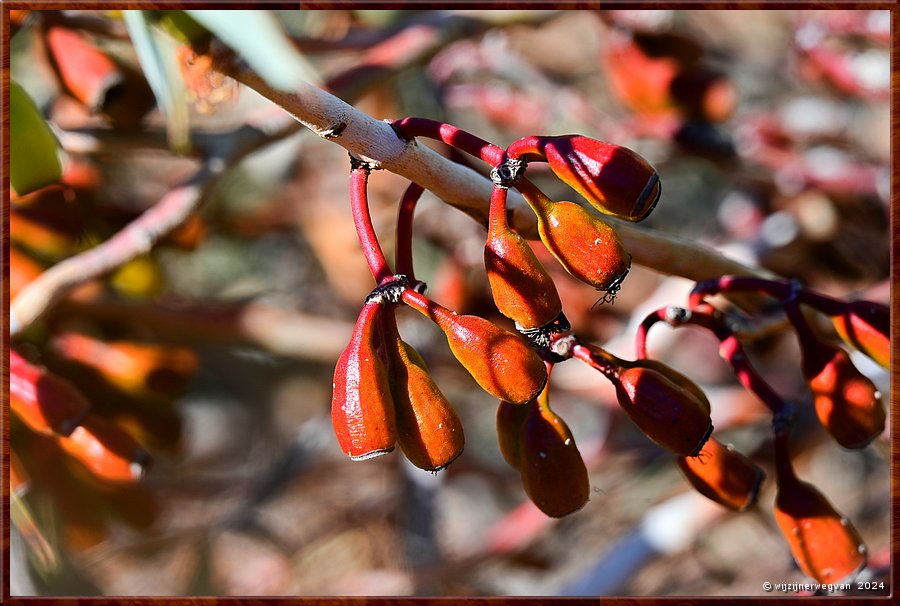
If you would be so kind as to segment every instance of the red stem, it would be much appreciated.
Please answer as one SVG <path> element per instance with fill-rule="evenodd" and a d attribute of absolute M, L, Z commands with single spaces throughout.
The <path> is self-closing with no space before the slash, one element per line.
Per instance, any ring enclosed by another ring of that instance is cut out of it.
<path fill-rule="evenodd" d="M 508 190 L 504 187 L 499 187 L 495 185 L 492 191 L 489 213 L 489 232 L 505 231 L 509 230 L 506 213 L 507 209 L 507 204 Z"/>
<path fill-rule="evenodd" d="M 543 151 L 544 142 L 547 137 L 535 136 L 528 136 L 520 139 L 512 143 L 507 149 L 507 153 L 511 159 L 519 159 L 526 155 L 530 155 L 543 160 L 547 157 Z"/>
<path fill-rule="evenodd" d="M 405 138 L 410 139 L 419 136 L 438 140 L 480 159 L 494 167 L 498 166 L 504 157 L 504 150 L 474 135 L 452 125 L 429 119 L 413 117 L 409 117 L 391 123 L 392 127 Z"/>
<path fill-rule="evenodd" d="M 401 199 L 398 212 L 395 259 L 396 263 L 397 273 L 406 275 L 411 283 L 415 283 L 412 249 L 412 237 L 414 212 L 424 188 L 413 181 L 405 191 Z"/>
<path fill-rule="evenodd" d="M 390 280 L 393 276 L 385 258 L 373 226 L 369 210 L 367 192 L 367 183 L 370 170 L 366 165 L 352 166 L 350 177 L 350 197 L 352 214 L 358 237 L 371 272 L 376 282 L 379 286 Z"/>
<path fill-rule="evenodd" d="M 833 316 L 843 314 L 846 304 L 841 301 L 804 288 L 795 288 L 790 282 L 743 276 L 722 276 L 722 277 L 698 283 L 691 292 L 689 299 L 689 306 L 693 308 L 701 304 L 704 297 L 720 293 L 744 291 L 754 291 L 767 294 L 781 300 L 785 300 L 792 296 L 796 296 L 798 302 L 808 305 L 827 315 Z"/>

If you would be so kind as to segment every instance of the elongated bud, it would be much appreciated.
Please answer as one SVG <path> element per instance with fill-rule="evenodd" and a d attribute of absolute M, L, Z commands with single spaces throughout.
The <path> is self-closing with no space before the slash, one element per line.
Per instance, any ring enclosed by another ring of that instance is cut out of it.
<path fill-rule="evenodd" d="M 537 214 L 539 235 L 545 246 L 571 275 L 612 297 L 619 289 L 631 266 L 631 255 L 625 248 L 614 228 L 591 214 L 580 205 L 570 202 L 554 202 L 538 191 L 523 187 L 521 192 Z"/>
<path fill-rule="evenodd" d="M 708 498 L 732 510 L 742 511 L 753 505 L 756 501 L 760 486 L 765 476 L 763 470 L 744 455 L 714 439 L 709 439 L 696 457 L 680 457 L 676 460 L 684 475 L 696 490 Z"/>
<path fill-rule="evenodd" d="M 704 410 L 711 413 L 711 405 L 704 391 L 692 380 L 685 375 L 664 363 L 650 358 L 646 358 L 635 362 L 634 365 L 654 370 L 659 372 L 672 382 L 688 391 L 693 395 Z"/>
<path fill-rule="evenodd" d="M 451 404 L 440 391 L 432 379 L 422 358 L 411 346 L 401 340 L 394 326 L 388 326 L 386 333 L 390 374 L 389 379 L 396 415 L 397 438 L 402 451 L 415 466 L 428 471 L 437 471 L 446 467 L 462 453 L 465 441 L 462 424 Z"/>
<path fill-rule="evenodd" d="M 105 342 L 87 335 L 67 331 L 53 339 L 52 346 L 55 353 L 68 361 L 89 367 L 96 371 L 108 382 L 121 391 L 137 397 L 171 397 L 181 392 L 196 371 L 198 363 L 196 355 L 189 348 L 136 343 L 125 341 Z"/>
<path fill-rule="evenodd" d="M 532 407 L 536 406 L 536 401 L 531 401 L 525 404 L 514 404 L 507 401 L 500 401 L 497 412 L 496 424 L 497 428 L 499 449 L 506 462 L 515 469 L 521 469 L 522 443 L 522 434 L 525 421 Z"/>
<path fill-rule="evenodd" d="M 481 317 L 470 315 L 459 315 L 450 311 L 420 294 L 407 289 L 403 294 L 403 301 L 435 322 L 445 334 L 452 353 L 484 390 L 500 399 L 519 404 L 530 401 L 542 390 L 547 380 L 547 374 L 543 362 L 522 338 L 498 327 Z"/>
<path fill-rule="evenodd" d="M 703 391 L 685 376 L 670 369 L 662 372 L 660 362 L 637 360 L 633 362 L 622 360 L 595 346 L 577 345 L 574 350 L 575 356 L 604 373 L 614 384 L 620 406 L 645 435 L 661 446 L 682 457 L 692 457 L 698 455 L 712 432 L 708 399 L 697 395 Z"/>
<path fill-rule="evenodd" d="M 552 171 L 564 182 L 580 194 L 599 211 L 629 221 L 640 221 L 648 216 L 659 200 L 661 189 L 658 174 L 642 157 L 627 148 L 578 135 L 527 138 L 535 141 L 534 149 L 523 148 L 519 153 L 532 153 L 545 157 Z"/>
<path fill-rule="evenodd" d="M 60 446 L 71 456 L 84 464 L 93 475 L 107 481 L 128 483 L 138 481 L 142 476 L 145 467 L 150 458 L 140 445 L 125 431 L 114 423 L 89 413 L 78 427 L 67 437 L 58 439 Z"/>
<path fill-rule="evenodd" d="M 546 400 L 540 400 L 534 405 L 528 407 L 528 415 L 522 429 L 520 468 L 524 488 L 529 497 L 541 511 L 552 517 L 562 517 L 583 507 L 589 498 L 590 485 L 586 468 L 571 432 L 565 422 L 551 410 Z"/>
<path fill-rule="evenodd" d="M 364 305 L 357 320 L 350 342 L 339 358 L 334 375 L 332 403 L 332 422 L 340 446 L 344 452 L 354 460 L 362 460 L 385 454 L 393 450 L 396 440 L 395 412 L 386 369 L 377 352 L 377 329 L 379 325 L 378 313 L 382 313 L 382 306 L 374 301 Z"/>
<path fill-rule="evenodd" d="M 508 230 L 495 229 L 490 231 L 485 249 L 485 266 L 495 305 L 501 313 L 526 329 L 540 328 L 553 322 L 562 311 L 559 297 L 552 279 L 537 259 L 526 241 L 518 235 Z"/>
<path fill-rule="evenodd" d="M 837 583 L 854 576 L 864 567 L 867 561 L 866 548 L 860 536 L 849 520 L 841 515 L 815 487 L 796 478 L 788 460 L 783 457 L 777 463 L 777 495 L 775 505 L 775 519 L 782 533 L 789 543 L 794 559 L 804 573 L 821 583 Z"/>
<path fill-rule="evenodd" d="M 855 301 L 847 304 L 846 308 L 843 314 L 833 317 L 833 323 L 838 333 L 847 344 L 864 353 L 885 368 L 890 368 L 890 311 L 887 306 L 867 301 Z"/>
<path fill-rule="evenodd" d="M 854 449 L 863 448 L 885 430 L 886 414 L 881 399 L 881 395 L 876 386 L 855 367 L 846 353 L 838 348 L 831 348 L 822 343 L 823 347 L 831 350 L 831 357 L 818 367 L 804 367 L 807 371 L 807 380 L 813 395 L 817 415 L 821 423 L 842 447 Z"/>
<path fill-rule="evenodd" d="M 71 384 L 43 368 L 32 365 L 13 350 L 10 350 L 10 377 L 9 390 L 11 410 L 32 430 L 47 435 L 69 435 L 87 412 L 90 406 L 84 396 Z"/>

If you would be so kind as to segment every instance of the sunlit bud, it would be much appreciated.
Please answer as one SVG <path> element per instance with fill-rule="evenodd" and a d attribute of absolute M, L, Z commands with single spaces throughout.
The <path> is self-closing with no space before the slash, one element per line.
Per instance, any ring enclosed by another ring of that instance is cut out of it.
<path fill-rule="evenodd" d="M 863 300 L 848 303 L 843 313 L 833 317 L 833 323 L 838 333 L 847 344 L 864 353 L 885 368 L 890 368 L 890 311 L 887 306 Z"/>
<path fill-rule="evenodd" d="M 445 334 L 452 353 L 483 389 L 499 399 L 521 404 L 530 401 L 542 390 L 547 380 L 547 375 L 544 363 L 522 338 L 498 327 L 489 321 L 477 316 L 456 314 L 414 291 L 406 290 L 403 294 L 403 301 L 435 322 Z"/>
<path fill-rule="evenodd" d="M 68 454 L 82 463 L 95 477 L 112 482 L 135 482 L 141 478 L 145 467 L 149 460 L 149 456 L 129 434 L 117 425 L 93 414 L 89 413 L 78 427 L 67 437 L 59 438 L 59 444 Z"/>
<path fill-rule="evenodd" d="M 709 439 L 696 457 L 680 457 L 676 460 L 684 475 L 696 490 L 710 499 L 732 510 L 741 511 L 748 508 L 756 502 L 760 485 L 765 476 L 763 470 L 744 455 L 714 439 Z"/>
<path fill-rule="evenodd" d="M 396 438 L 395 413 L 386 369 L 377 352 L 378 342 L 376 337 L 379 324 L 378 314 L 383 312 L 382 304 L 371 302 L 364 305 L 356 323 L 350 342 L 339 358 L 334 375 L 332 403 L 332 423 L 340 446 L 344 452 L 354 460 L 363 460 L 387 453 L 394 449 Z"/>

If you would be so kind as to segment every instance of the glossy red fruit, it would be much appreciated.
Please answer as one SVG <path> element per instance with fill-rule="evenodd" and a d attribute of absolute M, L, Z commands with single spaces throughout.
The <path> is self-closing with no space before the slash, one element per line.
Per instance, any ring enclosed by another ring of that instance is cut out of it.
<path fill-rule="evenodd" d="M 706 443 L 698 455 L 693 457 L 680 457 L 676 460 L 684 475 L 695 489 L 708 498 L 732 510 L 742 511 L 753 505 L 756 501 L 761 483 L 765 477 L 763 470 L 744 455 L 712 438 Z"/>
<path fill-rule="evenodd" d="M 629 271 L 631 264 L 631 256 L 625 248 L 616 231 L 612 226 L 593 216 L 583 206 L 570 202 L 558 202 L 552 201 L 535 188 L 522 187 L 522 194 L 531 205 L 538 218 L 538 230 L 541 240 L 550 252 L 571 275 L 600 291 L 615 294 Z"/>
<path fill-rule="evenodd" d="M 114 423 L 89 413 L 68 437 L 59 438 L 59 445 L 71 456 L 82 463 L 95 476 L 105 481 L 130 483 L 138 481 L 143 475 L 144 469 L 150 458 L 140 445 L 125 431 Z"/>
<path fill-rule="evenodd" d="M 843 313 L 832 318 L 835 327 L 838 333 L 847 344 L 864 353 L 885 368 L 890 368 L 890 311 L 887 306 L 867 301 L 856 301 L 848 303 Z"/>
<path fill-rule="evenodd" d="M 543 361 L 520 337 L 498 327 L 481 317 L 470 315 L 459 315 L 413 291 L 407 289 L 403 294 L 403 301 L 435 322 L 445 334 L 452 353 L 484 390 L 500 399 L 519 404 L 523 404 L 535 398 L 547 382 L 547 374 Z"/>
<path fill-rule="evenodd" d="M 14 350 L 10 350 L 10 379 L 9 386 L 10 408 L 26 425 L 34 431 L 48 435 L 69 435 L 88 411 L 90 405 L 83 395 L 70 383 L 40 367 L 30 364 Z"/>
<path fill-rule="evenodd" d="M 525 421 L 532 407 L 537 405 L 534 400 L 525 404 L 514 404 L 507 401 L 500 401 L 497 412 L 496 421 L 499 449 L 506 462 L 515 469 L 521 469 L 522 443 L 522 433 Z"/>
<path fill-rule="evenodd" d="M 823 352 L 830 349 L 830 357 L 814 365 L 805 363 L 811 356 L 804 357 L 804 370 L 813 397 L 817 415 L 821 423 L 842 447 L 854 449 L 863 448 L 885 431 L 886 415 L 880 393 L 875 385 L 855 367 L 846 352 L 822 344 Z"/>
<path fill-rule="evenodd" d="M 509 229 L 504 220 L 502 224 L 491 221 L 484 253 L 485 266 L 494 301 L 499 311 L 525 329 L 539 328 L 553 322 L 563 310 L 560 299 L 552 279 L 536 257 L 528 243 L 520 236 Z"/>
<path fill-rule="evenodd" d="M 640 156 L 627 148 L 578 135 L 543 137 L 540 149 L 555 175 L 580 194 L 599 211 L 629 221 L 640 221 L 647 217 L 656 205 L 661 195 L 661 189 L 658 173 Z"/>
<path fill-rule="evenodd" d="M 545 394 L 535 405 L 528 407 L 528 415 L 522 428 L 520 467 L 524 489 L 534 504 L 550 517 L 562 517 L 583 507 L 588 500 L 590 488 L 587 470 L 570 429 L 563 420 L 550 409 L 547 399 Z"/>
<path fill-rule="evenodd" d="M 410 346 L 401 340 L 389 319 L 386 334 L 390 374 L 389 378 L 396 416 L 397 437 L 401 449 L 413 465 L 427 471 L 437 471 L 446 467 L 462 453 L 465 442 L 462 424 L 452 406 L 433 381 L 421 356 Z"/>
<path fill-rule="evenodd" d="M 396 442 L 395 413 L 386 368 L 378 354 L 377 332 L 379 325 L 379 314 L 383 312 L 382 305 L 371 301 L 363 306 L 350 341 L 338 360 L 334 375 L 332 403 L 332 422 L 341 449 L 354 460 L 362 460 L 385 454 L 393 450 Z"/>
<path fill-rule="evenodd" d="M 777 484 L 778 490 L 775 505 L 775 520 L 790 546 L 794 559 L 804 573 L 821 583 L 836 583 L 854 577 L 867 563 L 866 548 L 860 536 L 849 520 L 841 515 L 815 487 L 796 478 L 788 462 L 782 461 L 778 468 Z"/>

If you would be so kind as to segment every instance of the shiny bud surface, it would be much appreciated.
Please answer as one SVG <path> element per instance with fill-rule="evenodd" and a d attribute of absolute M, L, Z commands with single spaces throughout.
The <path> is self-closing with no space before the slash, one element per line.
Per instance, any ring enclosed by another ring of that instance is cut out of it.
<path fill-rule="evenodd" d="M 505 461 L 515 469 L 521 469 L 522 443 L 522 431 L 526 420 L 532 407 L 537 406 L 534 401 L 523 404 L 515 404 L 505 401 L 501 401 L 498 407 L 496 419 L 496 424 L 498 436 L 498 446 Z"/>
<path fill-rule="evenodd" d="M 629 221 L 639 221 L 647 217 L 658 202 L 661 192 L 658 174 L 642 157 L 626 148 L 578 135 L 566 135 L 544 138 L 542 150 L 552 171 L 564 182 L 580 194 L 599 211 Z"/>
<path fill-rule="evenodd" d="M 9 386 L 10 408 L 20 419 L 34 431 L 48 435 L 56 434 L 67 435 L 71 433 L 90 407 L 88 401 L 72 384 L 42 368 L 31 364 L 13 350 L 10 350 L 10 371 Z"/>
<path fill-rule="evenodd" d="M 335 369 L 332 400 L 332 422 L 341 450 L 354 460 L 362 460 L 385 454 L 394 448 L 396 441 L 395 413 L 386 368 L 378 354 L 377 330 L 379 325 L 379 313 L 383 313 L 382 305 L 373 302 L 364 305 L 357 320 L 350 342 L 340 356 Z"/>
<path fill-rule="evenodd" d="M 462 424 L 452 406 L 433 381 L 421 356 L 410 346 L 401 340 L 394 330 L 387 344 L 390 374 L 389 378 L 395 409 L 398 442 L 403 452 L 412 464 L 427 471 L 437 471 L 446 467 L 462 453 L 465 442 Z"/>
<path fill-rule="evenodd" d="M 886 369 L 890 369 L 890 311 L 887 306 L 867 301 L 855 301 L 848 304 L 844 313 L 833 318 L 834 325 L 838 333 L 847 344 L 864 353 Z"/>
<path fill-rule="evenodd" d="M 815 487 L 790 475 L 786 477 L 779 474 L 778 489 L 775 506 L 775 519 L 782 533 L 788 542 L 795 561 L 804 573 L 821 583 L 837 583 L 852 577 L 864 567 L 867 561 L 865 545 L 853 525 L 837 511 Z"/>
<path fill-rule="evenodd" d="M 522 404 L 531 400 L 542 390 L 547 380 L 547 374 L 543 361 L 527 344 L 522 338 L 498 327 L 486 319 L 472 315 L 460 315 L 450 311 L 416 292 L 406 290 L 403 294 L 404 302 L 433 320 L 445 334 L 452 353 L 482 388 L 499 399 L 518 404 Z"/>
<path fill-rule="evenodd" d="M 523 486 L 529 497 L 540 510 L 552 517 L 562 517 L 583 507 L 588 500 L 590 490 L 588 474 L 583 460 L 570 430 L 564 421 L 550 409 L 546 402 L 539 401 L 534 405 L 528 407 L 528 414 L 522 428 L 520 464 Z"/>
<path fill-rule="evenodd" d="M 753 505 L 756 501 L 760 486 L 765 476 L 763 470 L 744 455 L 712 438 L 706 443 L 698 455 L 693 457 L 679 457 L 676 462 L 687 479 L 696 490 L 713 501 L 735 511 L 742 511 Z"/>
<path fill-rule="evenodd" d="M 129 483 L 138 481 L 142 477 L 145 465 L 149 459 L 148 455 L 134 439 L 123 429 L 117 425 L 93 414 L 88 414 L 83 421 L 68 437 L 60 438 L 59 443 L 63 450 L 80 462 L 96 477 L 111 482 Z"/>

